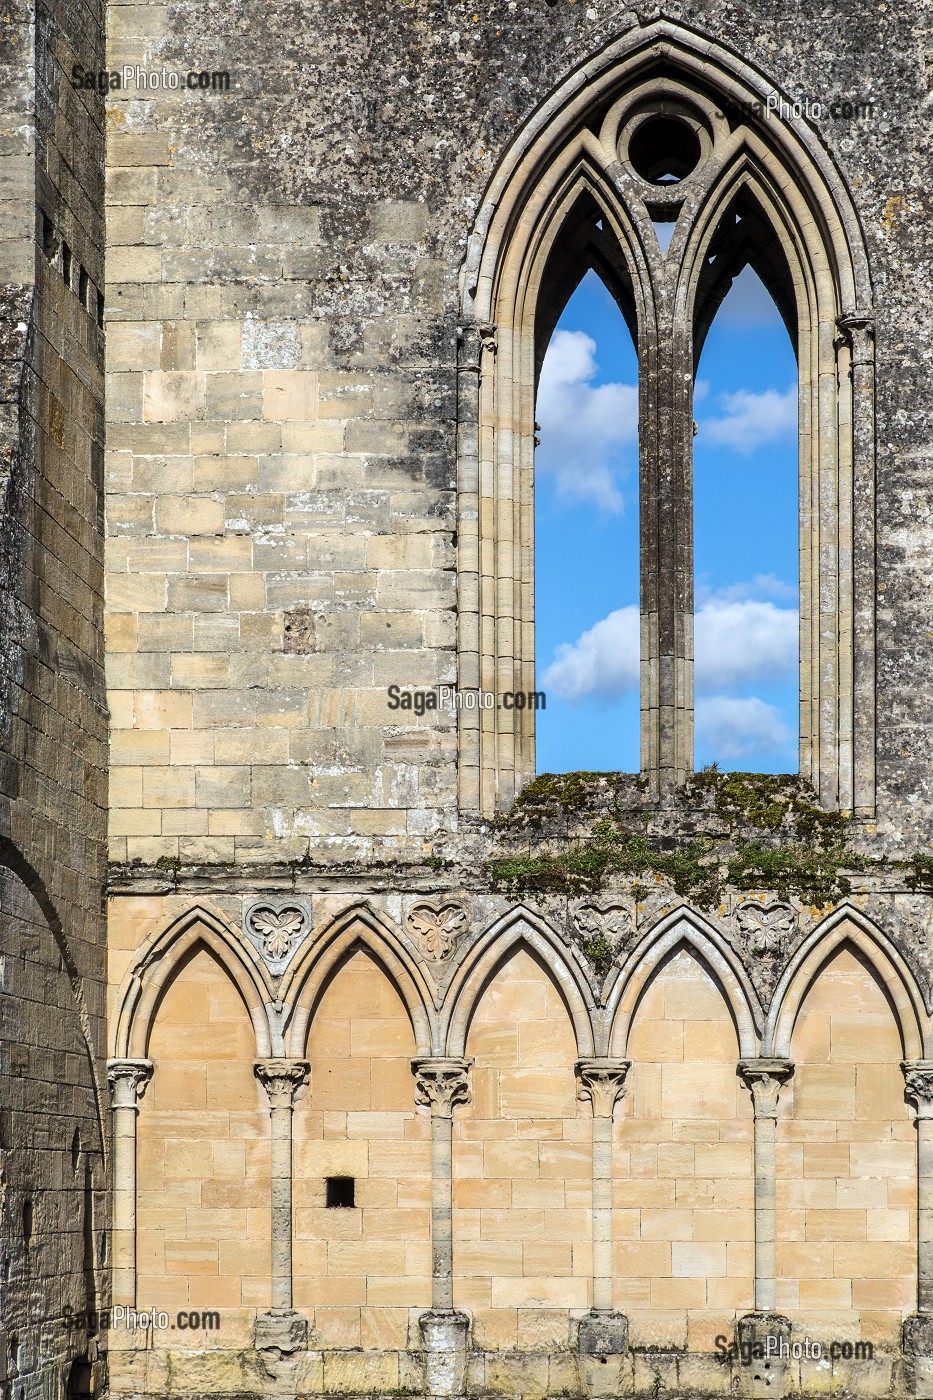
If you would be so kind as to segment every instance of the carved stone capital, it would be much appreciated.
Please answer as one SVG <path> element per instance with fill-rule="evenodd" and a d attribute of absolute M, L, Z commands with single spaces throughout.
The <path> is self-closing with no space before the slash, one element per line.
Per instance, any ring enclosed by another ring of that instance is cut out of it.
<path fill-rule="evenodd" d="M 310 1074 L 310 1063 L 304 1060 L 285 1058 L 266 1058 L 254 1062 L 254 1071 L 266 1089 L 272 1110 L 283 1108 L 291 1110 L 294 1105 L 294 1097 L 296 1090 L 307 1082 Z"/>
<path fill-rule="evenodd" d="M 107 1076 L 111 1099 L 111 1108 L 116 1109 L 128 1108 L 138 1112 L 138 1105 L 153 1074 L 153 1064 L 149 1059 L 114 1058 L 107 1061 Z"/>
<path fill-rule="evenodd" d="M 901 1065 L 905 1078 L 906 1096 L 914 1105 L 918 1119 L 933 1119 L 933 1060 L 905 1060 Z"/>
<path fill-rule="evenodd" d="M 851 347 L 853 363 L 860 363 L 871 359 L 875 332 L 874 317 L 868 312 L 853 310 L 840 315 L 835 323 Z"/>
<path fill-rule="evenodd" d="M 433 1116 L 452 1118 L 455 1105 L 469 1103 L 471 1096 L 469 1073 L 473 1060 L 441 1057 L 412 1059 L 412 1070 L 415 1076 L 415 1100 L 418 1105 L 430 1108 Z"/>
<path fill-rule="evenodd" d="M 625 1079 L 631 1064 L 630 1060 L 600 1057 L 577 1060 L 575 1068 L 578 1082 L 578 1097 L 591 1102 L 594 1118 L 611 1118 L 617 1103 L 625 1094 Z"/>
<path fill-rule="evenodd" d="M 484 350 L 494 355 L 497 351 L 497 334 L 498 328 L 495 323 L 481 323 L 479 326 L 479 332 Z"/>
<path fill-rule="evenodd" d="M 780 1090 L 783 1084 L 794 1072 L 794 1063 L 786 1059 L 771 1057 L 740 1060 L 737 1071 L 751 1092 L 755 1118 L 775 1119 Z"/>

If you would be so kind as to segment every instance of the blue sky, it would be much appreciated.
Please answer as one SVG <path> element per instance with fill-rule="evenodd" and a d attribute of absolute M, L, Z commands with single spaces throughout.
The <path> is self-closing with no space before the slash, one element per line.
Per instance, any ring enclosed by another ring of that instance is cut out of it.
<path fill-rule="evenodd" d="M 749 268 L 734 283 L 707 337 L 699 367 L 694 414 L 700 428 L 694 442 L 696 601 L 696 767 L 717 760 L 721 768 L 792 773 L 798 766 L 798 540 L 796 366 L 789 338 L 767 291 Z M 547 710 L 537 714 L 537 769 L 542 771 L 638 770 L 638 523 L 637 360 L 631 338 L 608 291 L 591 272 L 568 303 L 547 352 L 536 402 L 541 442 L 536 454 L 536 683 L 548 693 Z"/>

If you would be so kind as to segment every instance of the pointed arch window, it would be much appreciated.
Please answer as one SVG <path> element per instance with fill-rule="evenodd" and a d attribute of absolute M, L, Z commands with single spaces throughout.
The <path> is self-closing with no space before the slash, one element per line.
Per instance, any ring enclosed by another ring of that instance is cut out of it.
<path fill-rule="evenodd" d="M 855 212 L 830 159 L 804 121 L 780 121 L 767 103 L 779 95 L 734 55 L 666 20 L 623 37 L 570 77 L 533 117 L 502 162 L 477 218 L 463 271 L 458 409 L 459 684 L 497 693 L 535 689 L 533 496 L 535 375 L 567 279 L 578 275 L 581 256 L 608 280 L 637 341 L 639 364 L 640 481 L 641 769 L 655 797 L 668 798 L 692 771 L 694 746 L 693 386 L 697 349 L 737 274 L 749 263 L 773 297 L 797 350 L 800 486 L 800 772 L 813 782 L 824 804 L 870 815 L 874 806 L 874 476 L 873 343 L 867 262 Z M 534 772 L 534 713 L 499 707 L 460 712 L 460 795 L 463 808 L 489 813 L 508 804 Z"/>

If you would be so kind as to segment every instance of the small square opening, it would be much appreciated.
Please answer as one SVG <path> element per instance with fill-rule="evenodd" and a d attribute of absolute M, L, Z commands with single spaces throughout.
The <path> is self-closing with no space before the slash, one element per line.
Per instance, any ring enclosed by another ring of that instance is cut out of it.
<path fill-rule="evenodd" d="M 326 1192 L 326 1208 L 353 1208 L 355 1204 L 355 1179 L 351 1177 L 338 1176 L 325 1178 Z"/>
<path fill-rule="evenodd" d="M 47 259 L 51 261 L 55 255 L 56 249 L 56 244 L 53 221 L 48 216 L 43 213 L 42 218 L 42 243 L 43 251 Z"/>

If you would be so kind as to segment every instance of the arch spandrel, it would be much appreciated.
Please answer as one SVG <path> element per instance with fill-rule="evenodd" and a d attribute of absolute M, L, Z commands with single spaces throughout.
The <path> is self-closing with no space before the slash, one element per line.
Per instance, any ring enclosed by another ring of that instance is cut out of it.
<path fill-rule="evenodd" d="M 922 995 L 910 967 L 894 945 L 879 928 L 852 907 L 843 907 L 821 922 L 798 949 L 778 983 L 764 1029 L 762 1055 L 788 1057 L 795 1024 L 807 994 L 829 961 L 840 948 L 847 946 L 859 953 L 870 966 L 885 994 L 898 1027 L 905 1059 L 921 1059 L 929 1056 L 931 1049 L 930 1018 L 924 1005 Z"/>
<path fill-rule="evenodd" d="M 267 970 L 221 916 L 201 906 L 194 906 L 146 940 L 127 972 L 118 995 L 111 1039 L 112 1055 L 116 1058 L 146 1058 L 151 1030 L 160 1001 L 180 968 L 199 945 L 204 947 L 226 971 L 247 1008 L 256 1038 L 256 1057 L 261 1058 L 273 1054 L 268 1008 L 276 999 Z"/>

